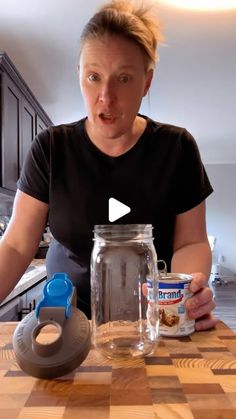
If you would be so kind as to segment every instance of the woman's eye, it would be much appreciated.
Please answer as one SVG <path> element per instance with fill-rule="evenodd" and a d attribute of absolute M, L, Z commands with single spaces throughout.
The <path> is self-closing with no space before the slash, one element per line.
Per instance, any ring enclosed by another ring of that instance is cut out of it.
<path fill-rule="evenodd" d="M 119 79 L 122 83 L 126 83 L 130 80 L 130 76 L 126 75 L 121 75 L 119 78 Z"/>
<path fill-rule="evenodd" d="M 94 81 L 98 81 L 99 79 L 98 75 L 94 74 L 90 74 L 88 77 L 88 80 L 93 82 Z"/>

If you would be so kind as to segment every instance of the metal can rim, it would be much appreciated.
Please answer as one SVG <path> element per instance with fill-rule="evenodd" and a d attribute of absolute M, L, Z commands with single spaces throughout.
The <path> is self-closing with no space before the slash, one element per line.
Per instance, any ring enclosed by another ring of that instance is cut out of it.
<path fill-rule="evenodd" d="M 193 278 L 193 276 L 188 274 L 180 273 L 163 273 L 165 274 L 160 273 L 160 276 L 159 281 L 165 282 L 169 283 L 176 282 L 176 281 L 180 283 L 187 282 L 191 282 Z"/>

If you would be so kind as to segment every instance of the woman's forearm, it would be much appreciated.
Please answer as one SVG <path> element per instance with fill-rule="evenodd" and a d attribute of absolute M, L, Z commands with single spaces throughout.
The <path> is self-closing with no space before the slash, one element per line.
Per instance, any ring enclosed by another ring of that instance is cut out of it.
<path fill-rule="evenodd" d="M 23 255 L 13 248 L 9 246 L 3 238 L 0 244 L 0 302 L 2 302 L 15 286 L 23 274 L 33 258 L 32 252 Z"/>
<path fill-rule="evenodd" d="M 36 252 L 42 236 L 46 223 L 48 211 L 48 205 L 20 191 L 17 191 L 14 203 L 13 212 L 8 226 L 0 242 L 0 302 L 10 293 L 23 274 L 33 258 Z"/>
<path fill-rule="evenodd" d="M 209 245 L 208 241 L 203 241 L 205 242 L 200 242 L 186 245 L 176 250 L 173 255 L 171 263 L 171 271 L 174 272 L 186 273 L 201 272 L 205 275 L 207 280 L 209 278 L 211 270 L 212 258 L 212 254 Z"/>

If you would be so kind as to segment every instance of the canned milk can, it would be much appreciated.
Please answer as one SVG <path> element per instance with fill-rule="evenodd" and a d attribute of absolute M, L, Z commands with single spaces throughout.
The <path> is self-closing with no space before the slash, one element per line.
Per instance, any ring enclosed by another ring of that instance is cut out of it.
<path fill-rule="evenodd" d="M 192 295 L 189 288 L 192 279 L 191 275 L 175 273 L 164 273 L 160 274 L 159 283 L 158 299 L 159 303 L 159 319 L 160 317 L 159 332 L 161 336 L 185 336 L 194 332 L 195 328 L 195 321 L 188 317 L 185 305 L 186 300 Z"/>

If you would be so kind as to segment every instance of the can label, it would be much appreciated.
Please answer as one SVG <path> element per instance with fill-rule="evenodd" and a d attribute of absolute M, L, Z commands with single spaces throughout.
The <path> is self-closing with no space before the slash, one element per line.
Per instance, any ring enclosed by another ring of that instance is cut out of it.
<path fill-rule="evenodd" d="M 166 274 L 165 276 L 161 276 L 159 283 L 158 299 L 159 311 L 159 334 L 165 336 L 185 336 L 194 332 L 195 328 L 195 321 L 189 318 L 185 306 L 185 302 L 192 294 L 189 289 L 192 277 L 190 275 L 178 274 Z"/>

